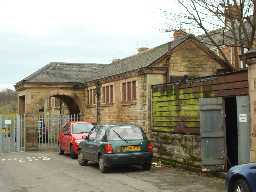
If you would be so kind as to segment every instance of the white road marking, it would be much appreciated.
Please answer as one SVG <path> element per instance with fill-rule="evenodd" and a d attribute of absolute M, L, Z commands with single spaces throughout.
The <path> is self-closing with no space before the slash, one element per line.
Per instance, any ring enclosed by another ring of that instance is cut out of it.
<path fill-rule="evenodd" d="M 29 162 L 36 161 L 40 160 L 47 161 L 51 160 L 51 158 L 47 156 L 42 156 L 34 157 L 36 156 L 32 157 L 26 156 L 28 157 L 20 158 L 15 158 L 17 157 L 13 158 L 4 159 L 6 158 L 4 158 L 0 159 L 2 162 L 7 161 L 12 161 L 12 160 L 14 161 L 18 161 L 20 163 L 24 163 Z"/>

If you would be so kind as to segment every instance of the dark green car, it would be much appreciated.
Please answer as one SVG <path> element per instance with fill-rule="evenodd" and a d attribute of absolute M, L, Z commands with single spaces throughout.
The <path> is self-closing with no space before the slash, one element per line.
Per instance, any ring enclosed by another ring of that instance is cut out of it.
<path fill-rule="evenodd" d="M 84 141 L 80 142 L 79 146 L 78 155 L 78 161 L 81 166 L 87 165 L 88 161 L 98 162 L 99 168 L 101 172 L 106 172 L 110 168 L 114 166 L 127 165 L 141 165 L 144 170 L 150 170 L 153 154 L 153 148 L 142 129 L 133 125 L 122 124 L 118 125 L 96 125 L 95 127 L 89 134 Z"/>

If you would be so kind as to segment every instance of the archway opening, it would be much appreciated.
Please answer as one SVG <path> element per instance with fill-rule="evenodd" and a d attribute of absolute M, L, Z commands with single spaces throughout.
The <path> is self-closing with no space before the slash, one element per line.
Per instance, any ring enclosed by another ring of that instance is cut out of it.
<path fill-rule="evenodd" d="M 44 108 L 44 112 L 52 114 L 69 115 L 76 115 L 80 114 L 80 109 L 77 103 L 72 97 L 64 95 L 53 95 L 48 98 L 46 104 Z"/>
<path fill-rule="evenodd" d="M 64 95 L 52 95 L 46 99 L 44 103 L 44 106 L 39 109 L 40 114 L 37 125 L 38 125 L 37 137 L 38 139 L 38 146 L 39 150 L 52 149 L 56 150 L 54 149 L 58 148 L 58 137 L 62 131 L 64 124 L 68 121 L 80 121 L 81 114 L 80 113 L 79 102 L 74 99 L 73 97 Z"/>

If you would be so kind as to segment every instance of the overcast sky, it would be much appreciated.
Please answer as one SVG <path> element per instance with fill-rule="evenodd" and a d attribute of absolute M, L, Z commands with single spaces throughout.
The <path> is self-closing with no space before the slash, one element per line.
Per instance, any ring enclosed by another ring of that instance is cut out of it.
<path fill-rule="evenodd" d="M 170 34 L 163 32 L 163 25 L 165 21 L 161 9 L 169 9 L 173 11 L 177 10 L 177 5 L 176 0 L 0 0 L 0 56 L 1 60 L 0 81 L 0 89 L 4 87 L 12 88 L 13 84 L 50 62 L 56 61 L 63 62 L 78 62 L 85 63 L 89 62 L 98 63 L 110 63 L 112 59 L 125 57 L 136 53 L 136 49 L 140 47 L 154 47 L 170 40 Z"/>

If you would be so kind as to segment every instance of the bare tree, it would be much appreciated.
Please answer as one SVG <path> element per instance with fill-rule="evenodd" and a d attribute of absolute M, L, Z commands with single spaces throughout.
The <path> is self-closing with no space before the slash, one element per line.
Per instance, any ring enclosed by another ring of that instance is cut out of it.
<path fill-rule="evenodd" d="M 212 49 L 218 52 L 227 63 L 231 64 L 223 50 L 223 46 L 233 47 L 236 60 L 235 63 L 235 67 L 239 68 L 238 54 L 244 54 L 244 48 L 251 49 L 254 43 L 256 27 L 256 0 L 177 0 L 183 9 L 183 11 L 175 14 L 165 10 L 166 17 L 171 16 L 167 31 L 177 30 L 177 28 L 185 29 L 193 32 L 199 34 L 198 38 L 201 40 Z"/>

